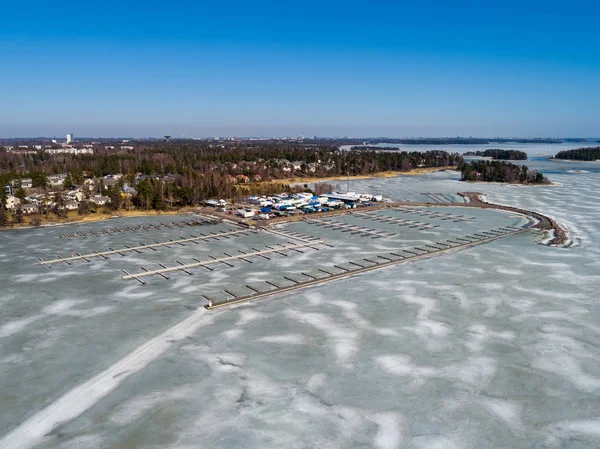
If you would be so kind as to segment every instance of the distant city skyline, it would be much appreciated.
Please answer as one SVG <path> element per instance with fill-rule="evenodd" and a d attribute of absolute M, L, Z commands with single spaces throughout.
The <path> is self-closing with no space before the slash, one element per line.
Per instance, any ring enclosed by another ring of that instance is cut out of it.
<path fill-rule="evenodd" d="M 4 7 L 0 39 L 3 69 L 0 73 L 0 138 L 46 136 L 62 136 L 71 131 L 77 136 L 181 137 L 244 136 L 390 136 L 449 137 L 456 136 L 582 137 L 600 135 L 598 74 L 600 69 L 600 33 L 596 32 L 600 6 L 589 1 L 555 2 L 530 1 L 497 3 L 432 1 L 425 4 L 308 1 L 296 4 L 280 2 L 182 2 L 171 4 L 126 4 L 110 0 L 99 5 L 62 2 L 57 5 L 35 0 L 26 4 L 10 3 Z"/>
<path fill-rule="evenodd" d="M 462 135 L 419 136 L 413 135 L 399 136 L 387 135 L 332 135 L 310 136 L 302 136 L 295 134 L 287 135 L 220 135 L 198 136 L 169 136 L 169 140 L 203 140 L 226 139 L 253 139 L 257 140 L 266 139 L 325 140 L 346 139 L 350 140 L 371 139 L 420 139 L 486 139 L 493 142 L 496 139 L 529 139 L 533 140 L 538 139 L 554 139 L 558 140 L 567 139 L 586 139 L 594 141 L 600 139 L 600 137 L 594 136 L 570 135 L 559 136 L 557 135 L 538 135 L 534 136 L 510 135 L 500 135 L 498 136 L 486 135 L 477 136 L 473 135 L 466 136 Z M 105 136 L 93 135 L 73 137 L 73 140 L 69 141 L 64 137 L 54 135 L 50 136 L 38 135 L 40 136 L 31 135 L 33 136 L 0 136 L 0 140 L 32 140 L 41 139 L 50 140 L 55 143 L 76 144 L 78 140 L 85 141 L 96 139 L 134 139 L 165 140 L 165 136 L 155 135 L 109 135 Z"/>

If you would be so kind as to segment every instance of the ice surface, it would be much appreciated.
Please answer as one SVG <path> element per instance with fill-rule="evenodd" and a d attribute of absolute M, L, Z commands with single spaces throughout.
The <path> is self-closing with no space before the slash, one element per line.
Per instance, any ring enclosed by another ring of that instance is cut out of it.
<path fill-rule="evenodd" d="M 260 236 L 182 247 L 48 269 L 37 264 L 37 258 L 189 235 L 196 229 L 176 229 L 135 235 L 66 240 L 57 238 L 70 227 L 0 233 L 0 281 L 3 286 L 0 315 L 0 447 L 47 448 L 239 448 L 470 448 L 551 449 L 600 447 L 600 211 L 600 165 L 534 161 L 530 167 L 545 169 L 558 186 L 516 188 L 499 185 L 470 185 L 468 190 L 482 190 L 491 201 L 539 210 L 566 224 L 579 246 L 559 249 L 537 245 L 529 233 L 462 250 L 227 309 L 204 312 L 202 294 L 217 294 L 226 288 L 267 280 L 378 253 L 403 242 L 436 241 L 439 236 L 387 226 L 398 235 L 388 239 L 347 239 L 346 233 L 326 231 L 334 246 L 347 245 L 345 253 L 325 250 L 249 264 L 242 262 L 189 276 L 182 273 L 140 285 L 119 279 L 120 269 L 134 273 L 141 267 L 227 252 L 238 244 L 265 245 Z M 427 192 L 449 195 L 467 188 L 457 182 L 455 172 L 352 182 L 355 191 L 384 189 L 385 196 L 423 200 Z M 503 221 L 502 214 L 473 210 L 473 229 Z M 464 223 L 450 223 L 438 232 L 449 236 Z M 315 226 L 299 223 L 297 231 L 307 233 Z M 567 173 L 581 167 L 589 173 Z M 81 229 L 97 228 L 99 224 L 86 224 Z"/>

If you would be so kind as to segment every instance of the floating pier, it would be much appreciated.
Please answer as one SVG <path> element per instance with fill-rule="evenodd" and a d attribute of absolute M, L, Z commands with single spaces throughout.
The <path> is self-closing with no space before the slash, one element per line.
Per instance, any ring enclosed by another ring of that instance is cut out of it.
<path fill-rule="evenodd" d="M 365 265 L 350 261 L 346 264 L 357 267 L 354 269 L 345 267 L 338 265 L 332 265 L 342 272 L 337 273 L 321 268 L 317 268 L 317 270 L 324 273 L 329 276 L 316 279 L 312 279 L 302 282 L 289 279 L 296 283 L 289 286 L 280 286 L 270 281 L 263 281 L 276 288 L 274 289 L 258 293 L 258 289 L 250 289 L 256 293 L 216 303 L 214 301 L 209 305 L 203 306 L 209 310 L 239 304 L 253 300 L 267 297 L 312 286 L 361 274 L 373 270 L 390 266 L 397 264 L 428 258 L 432 256 L 460 248 L 467 248 L 496 240 L 504 237 L 508 235 L 513 235 L 523 233 L 529 231 L 529 228 L 524 229 L 520 228 L 507 233 L 488 237 L 484 239 L 477 239 L 473 241 L 467 240 L 458 246 L 450 246 L 443 248 L 436 248 L 422 254 L 413 251 L 403 250 L 401 251 L 411 255 L 406 257 L 393 252 L 388 253 L 384 255 L 373 256 L 369 259 L 361 259 L 373 264 Z M 377 262 L 372 259 L 375 257 L 383 259 L 383 262 Z M 390 255 L 395 257 L 388 257 Z"/>
<path fill-rule="evenodd" d="M 322 226 L 336 230 L 339 230 L 343 232 L 350 232 L 353 234 L 360 234 L 361 237 L 366 236 L 372 236 L 372 238 L 376 238 L 389 237 L 395 235 L 392 233 L 388 233 L 377 231 L 373 229 L 368 229 L 354 225 L 346 224 L 338 221 L 321 219 L 305 218 L 304 222 L 317 225 L 318 226 Z"/>
<path fill-rule="evenodd" d="M 141 224 L 137 226 L 133 227 L 128 226 L 121 228 L 116 227 L 97 230 L 92 230 L 85 232 L 77 232 L 69 234 L 64 233 L 59 237 L 67 239 L 76 238 L 95 237 L 108 236 L 130 232 L 139 232 L 155 230 L 168 229 L 177 227 L 182 228 L 188 226 L 198 226 L 218 223 L 219 219 L 201 219 L 199 220 L 189 220 L 177 222 L 161 223 L 150 223 L 145 225 Z"/>
<path fill-rule="evenodd" d="M 123 256 L 128 252 L 135 252 L 140 253 L 140 250 L 149 249 L 154 250 L 158 247 L 165 247 L 169 248 L 176 244 L 183 245 L 190 242 L 195 243 L 202 240 L 225 238 L 258 231 L 244 230 L 230 230 L 226 232 L 219 233 L 203 234 L 199 236 L 193 236 L 176 240 L 170 240 L 163 242 L 156 242 L 152 244 L 139 244 L 138 246 L 132 247 L 125 245 L 125 248 L 115 249 L 109 247 L 109 251 L 105 251 L 101 252 L 95 251 L 93 253 L 82 255 L 75 253 L 75 256 L 67 257 L 58 256 L 58 259 L 48 260 L 39 259 L 41 264 L 48 266 L 52 264 L 61 263 L 66 263 L 77 260 L 84 260 L 88 262 L 90 258 L 101 257 L 106 259 L 108 256 L 117 254 Z"/>
<path fill-rule="evenodd" d="M 390 223 L 397 224 L 400 226 L 407 226 L 411 228 L 415 228 L 416 226 L 420 230 L 428 229 L 432 229 L 441 226 L 439 225 L 432 225 L 429 223 L 423 223 L 418 221 L 408 220 L 398 218 L 389 216 L 372 213 L 356 212 L 352 212 L 351 214 L 360 218 L 368 219 L 378 221 L 384 223 Z"/>
<path fill-rule="evenodd" d="M 263 228 L 264 231 L 283 237 L 294 240 L 300 241 L 306 243 L 321 240 L 319 237 L 309 236 L 295 232 L 280 229 L 280 228 L 275 229 L 273 228 Z M 325 244 L 326 246 L 333 247 L 332 245 Z"/>
<path fill-rule="evenodd" d="M 471 221 L 475 219 L 475 217 L 466 217 L 463 215 L 457 215 L 450 213 L 443 213 L 436 211 L 432 211 L 421 208 L 398 207 L 398 208 L 391 209 L 402 213 L 415 214 L 422 216 L 427 216 L 436 218 L 440 218 L 443 220 L 451 219 L 457 222 L 462 221 Z"/>
<path fill-rule="evenodd" d="M 209 224 L 214 224 L 219 222 L 219 220 L 215 218 L 205 218 L 198 220 L 172 221 L 168 223 L 154 223 L 142 224 L 133 227 L 127 226 L 120 228 L 116 227 L 112 228 L 98 229 L 94 229 L 84 232 L 74 232 L 70 234 L 63 234 L 59 237 L 65 239 L 92 237 L 103 237 L 118 234 L 124 234 L 128 232 L 133 232 L 154 231 L 162 229 L 183 228 L 187 226 L 201 226 Z"/>
<path fill-rule="evenodd" d="M 285 245 L 275 248 L 270 247 L 266 250 L 259 251 L 237 255 L 231 255 L 220 258 L 212 258 L 209 260 L 188 264 L 184 264 L 172 267 L 163 267 L 157 270 L 147 270 L 143 268 L 146 271 L 134 275 L 127 273 L 121 278 L 125 280 L 134 279 L 144 283 L 139 279 L 148 276 L 159 275 L 163 276 L 167 273 L 181 271 L 190 274 L 187 270 L 194 268 L 207 266 L 212 264 L 223 263 L 232 266 L 229 262 L 236 260 L 269 254 L 276 253 L 287 256 L 283 251 L 296 251 L 300 248 L 306 248 L 319 249 L 313 247 L 324 244 L 323 241 Z"/>

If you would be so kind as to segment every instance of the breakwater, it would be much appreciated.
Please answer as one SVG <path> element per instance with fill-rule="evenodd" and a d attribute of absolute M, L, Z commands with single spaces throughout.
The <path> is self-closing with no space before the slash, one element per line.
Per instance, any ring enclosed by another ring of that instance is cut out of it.
<path fill-rule="evenodd" d="M 554 238 L 547 244 L 557 246 L 567 243 L 567 233 L 555 220 L 538 212 L 528 210 L 511 206 L 499 205 L 482 200 L 482 193 L 478 192 L 458 192 L 459 195 L 467 199 L 469 202 L 460 204 L 461 206 L 470 207 L 488 208 L 509 211 L 529 216 L 537 220 L 537 223 L 532 227 L 539 229 L 551 231 L 554 231 Z"/>

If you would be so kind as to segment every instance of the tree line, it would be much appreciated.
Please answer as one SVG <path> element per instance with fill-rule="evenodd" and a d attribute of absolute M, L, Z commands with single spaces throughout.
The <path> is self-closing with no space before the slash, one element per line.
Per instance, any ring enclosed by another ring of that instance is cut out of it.
<path fill-rule="evenodd" d="M 558 152 L 553 158 L 560 159 L 570 160 L 589 161 L 593 161 L 600 160 L 600 147 L 591 147 L 587 148 L 582 148 Z"/>
<path fill-rule="evenodd" d="M 495 149 L 487 149 L 483 151 L 468 152 L 464 153 L 464 156 L 469 156 L 490 157 L 497 160 L 527 160 L 527 155 L 525 152 L 517 150 Z"/>
<path fill-rule="evenodd" d="M 251 177 L 258 175 L 263 179 L 283 179 L 291 176 L 308 175 L 316 177 L 365 174 L 391 170 L 409 170 L 418 166 L 436 167 L 457 164 L 461 159 L 460 155 L 439 151 L 415 152 L 380 152 L 372 149 L 358 152 L 339 151 L 335 146 L 319 146 L 307 147 L 301 144 L 281 143 L 257 143 L 250 142 L 224 143 L 192 142 L 185 141 L 177 144 L 159 143 L 142 146 L 126 151 L 97 150 L 94 154 L 76 155 L 65 154 L 49 155 L 43 152 L 35 154 L 0 153 L 0 176 L 2 181 L 22 177 L 32 177 L 34 187 L 42 187 L 48 174 L 68 173 L 73 184 L 81 184 L 83 177 L 99 177 L 115 173 L 153 175 L 177 174 L 187 180 L 202 177 L 214 184 L 219 184 L 222 177 L 244 175 Z M 302 166 L 290 168 L 290 163 L 300 161 Z"/>
<path fill-rule="evenodd" d="M 459 166 L 462 181 L 475 181 L 494 182 L 511 183 L 534 184 L 546 184 L 550 182 L 543 174 L 534 170 L 530 170 L 526 165 L 518 165 L 503 161 L 489 161 L 485 160 L 483 161 L 462 162 Z"/>

